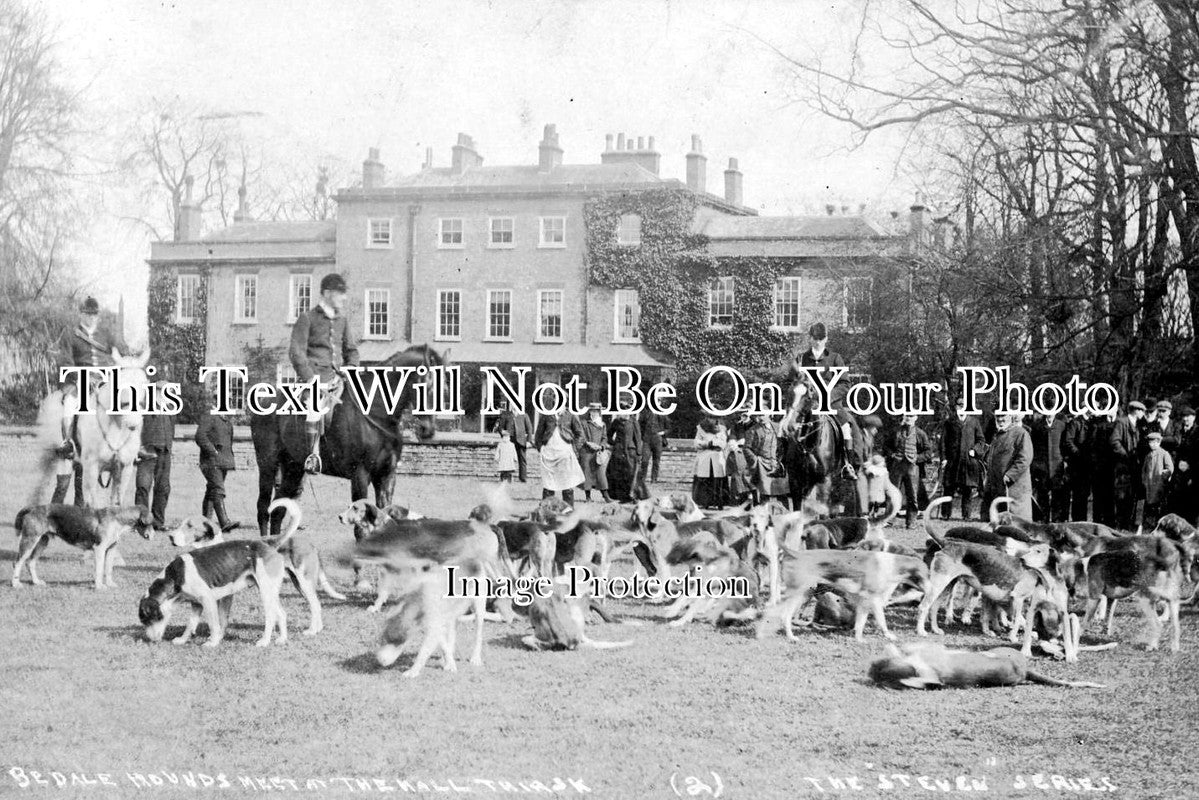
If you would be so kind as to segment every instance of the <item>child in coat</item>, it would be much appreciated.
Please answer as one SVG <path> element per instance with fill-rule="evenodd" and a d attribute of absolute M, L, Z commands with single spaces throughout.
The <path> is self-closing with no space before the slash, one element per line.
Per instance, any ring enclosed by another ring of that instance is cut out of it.
<path fill-rule="evenodd" d="M 513 474 L 518 467 L 516 448 L 510 438 L 510 433 L 506 428 L 499 431 L 500 440 L 496 446 L 495 455 L 496 466 L 499 473 L 500 482 L 511 482 Z"/>
<path fill-rule="evenodd" d="M 1153 431 L 1148 434 L 1149 449 L 1142 466 L 1142 482 L 1144 490 L 1144 504 L 1142 524 L 1146 530 L 1152 529 L 1164 511 L 1166 503 L 1167 486 L 1174 471 L 1173 461 L 1169 453 L 1162 448 L 1162 434 L 1158 431 Z"/>

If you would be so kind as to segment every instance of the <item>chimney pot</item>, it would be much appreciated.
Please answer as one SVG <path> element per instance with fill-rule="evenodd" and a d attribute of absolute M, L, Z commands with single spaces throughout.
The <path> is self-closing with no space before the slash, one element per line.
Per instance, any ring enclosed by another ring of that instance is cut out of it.
<path fill-rule="evenodd" d="M 655 138 L 651 135 L 648 139 L 648 150 L 653 151 L 655 147 Z"/>
<path fill-rule="evenodd" d="M 644 138 L 638 135 L 637 140 L 637 150 L 644 150 Z"/>
<path fill-rule="evenodd" d="M 423 169 L 426 170 L 432 169 L 433 165 L 433 148 L 430 146 L 426 148 L 425 161 L 423 165 Z"/>
<path fill-rule="evenodd" d="M 692 150 L 686 156 L 686 178 L 687 186 L 694 191 L 700 193 L 706 192 L 706 157 L 702 155 L 700 137 L 693 134 L 691 138 Z"/>
<path fill-rule="evenodd" d="M 724 174 L 725 180 L 725 198 L 728 203 L 735 205 L 743 205 L 743 192 L 742 185 L 743 177 L 738 168 L 738 162 L 736 158 L 730 158 L 728 166 Z"/>
<path fill-rule="evenodd" d="M 380 162 L 380 150 L 377 148 L 369 148 L 368 153 L 368 157 L 363 163 L 363 170 L 362 185 L 364 189 L 370 189 L 382 185 L 384 181 L 385 171 L 384 165 Z"/>
<path fill-rule="evenodd" d="M 835 205 L 830 203 L 831 204 L 826 204 L 825 208 L 827 216 L 834 216 L 836 209 Z"/>
<path fill-rule="evenodd" d="M 482 166 L 483 158 L 477 152 L 473 138 L 465 133 L 458 133 L 457 145 L 452 146 L 452 174 L 461 174 L 468 168 Z"/>
<path fill-rule="evenodd" d="M 539 146 L 539 171 L 547 172 L 556 166 L 561 165 L 563 152 L 559 144 L 555 124 L 546 124 L 543 139 Z"/>
<path fill-rule="evenodd" d="M 867 205 L 864 203 L 860 203 L 858 209 L 859 215 L 864 215 L 866 210 Z"/>
<path fill-rule="evenodd" d="M 616 150 L 625 150 L 625 136 L 622 132 L 617 135 L 616 146 Z"/>
<path fill-rule="evenodd" d="M 610 133 L 605 135 L 605 152 L 610 152 L 613 148 L 613 134 Z"/>

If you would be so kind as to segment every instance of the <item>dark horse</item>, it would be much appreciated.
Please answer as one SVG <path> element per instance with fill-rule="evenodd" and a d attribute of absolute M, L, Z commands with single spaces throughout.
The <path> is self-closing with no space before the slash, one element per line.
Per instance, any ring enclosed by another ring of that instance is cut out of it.
<path fill-rule="evenodd" d="M 832 502 L 833 478 L 837 477 L 839 466 L 844 459 L 840 451 L 840 436 L 835 416 L 814 413 L 812 406 L 816 394 L 808 382 L 801 380 L 794 387 L 793 404 L 782 424 L 783 448 L 783 461 L 788 477 L 792 507 L 797 510 L 815 488 L 815 499 L 827 504 Z"/>
<path fill-rule="evenodd" d="M 410 378 L 393 414 L 387 414 L 381 390 L 376 392 L 367 413 L 363 413 L 347 385 L 341 401 L 327 417 L 321 448 L 322 474 L 351 480 L 351 500 L 365 499 L 369 486 L 374 488 L 376 506 L 383 507 L 392 502 L 396 468 L 402 448 L 398 425 L 403 410 L 411 406 L 418 378 Z M 249 415 L 259 474 L 257 519 L 261 536 L 277 534 L 283 517 L 282 508 L 271 517 L 268 508 L 275 497 L 298 498 L 302 492 L 303 464 L 309 451 L 305 434 L 305 418 L 300 415 Z M 414 345 L 386 359 L 382 367 L 430 367 L 443 365 L 442 356 L 426 345 Z M 416 416 L 417 436 L 424 441 L 433 437 L 434 425 L 430 416 Z M 373 384 L 373 376 L 363 371 L 359 376 L 368 392 Z M 385 376 L 393 390 L 399 384 L 400 376 L 393 372 Z M 366 532 L 355 530 L 356 538 Z M 281 476 L 276 488 L 276 477 Z"/>

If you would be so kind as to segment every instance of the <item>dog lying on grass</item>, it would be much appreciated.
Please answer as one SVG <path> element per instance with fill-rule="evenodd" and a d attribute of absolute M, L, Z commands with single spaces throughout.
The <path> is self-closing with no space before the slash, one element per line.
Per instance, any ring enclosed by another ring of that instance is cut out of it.
<path fill-rule="evenodd" d="M 951 650 L 939 644 L 907 644 L 900 648 L 889 645 L 886 656 L 871 663 L 867 673 L 870 680 L 883 687 L 895 689 L 981 688 L 1013 686 L 1028 683 L 1070 688 L 1104 688 L 1101 684 L 1064 681 L 1048 677 L 1029 668 L 1029 660 L 1019 652 L 1010 648 L 997 648 L 985 651 Z"/>
<path fill-rule="evenodd" d="M 590 639 L 585 632 L 586 614 L 591 602 L 586 596 L 568 597 L 563 587 L 571 582 L 565 575 L 553 580 L 553 590 L 549 597 L 535 597 L 527 608 L 528 616 L 533 628 L 533 633 L 522 638 L 522 643 L 531 650 L 573 650 L 581 647 L 597 649 L 616 649 L 631 646 L 633 641 L 599 641 Z"/>

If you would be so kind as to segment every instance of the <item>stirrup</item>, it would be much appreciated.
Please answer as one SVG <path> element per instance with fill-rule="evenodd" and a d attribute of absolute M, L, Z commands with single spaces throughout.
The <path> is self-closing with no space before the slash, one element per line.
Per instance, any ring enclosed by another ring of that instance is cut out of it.
<path fill-rule="evenodd" d="M 305 472 L 309 474 L 320 474 L 322 471 L 322 462 L 320 456 L 316 453 L 310 453 L 305 460 L 304 465 Z"/>

